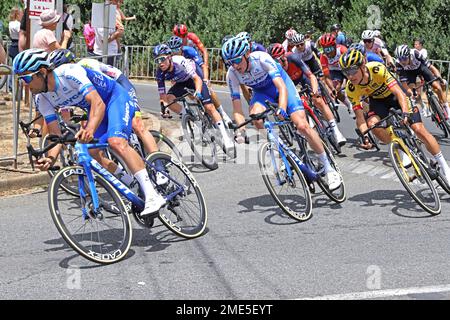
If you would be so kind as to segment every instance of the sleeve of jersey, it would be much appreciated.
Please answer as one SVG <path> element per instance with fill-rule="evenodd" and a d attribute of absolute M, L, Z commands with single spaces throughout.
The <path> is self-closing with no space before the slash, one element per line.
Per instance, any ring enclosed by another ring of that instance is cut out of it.
<path fill-rule="evenodd" d="M 39 94 L 34 97 L 34 101 L 36 106 L 39 111 L 43 116 L 47 124 L 57 120 L 57 116 L 54 108 L 51 104 L 47 99 L 46 97 L 41 94 Z"/>
<path fill-rule="evenodd" d="M 431 62 L 424 57 L 417 49 L 416 51 L 415 49 L 414 54 L 417 60 L 421 62 L 424 65 L 429 68 L 431 66 Z"/>
<path fill-rule="evenodd" d="M 166 92 L 165 81 L 161 70 L 159 69 L 158 69 L 155 77 L 157 82 L 158 87 L 158 91 L 160 95 L 166 94 Z"/>
<path fill-rule="evenodd" d="M 272 80 L 278 77 L 281 77 L 281 74 L 274 60 L 269 56 L 265 57 L 264 56 L 261 60 L 261 65 L 263 69 L 264 70 L 268 73 Z"/>
<path fill-rule="evenodd" d="M 195 49 L 191 48 L 188 48 L 193 50 L 189 50 L 187 55 L 185 56 L 188 58 L 193 60 L 197 65 L 202 66 L 204 63 L 203 59 L 201 57 L 197 52 Z"/>
<path fill-rule="evenodd" d="M 231 98 L 233 100 L 240 100 L 240 85 L 239 81 L 237 77 L 231 69 L 230 69 L 227 71 L 226 80 L 229 87 Z"/>
<path fill-rule="evenodd" d="M 306 77 L 310 77 L 312 73 L 309 67 L 305 64 L 301 58 L 301 56 L 297 54 L 293 54 L 289 56 L 292 60 L 293 63 L 299 68 L 300 68 Z"/>
<path fill-rule="evenodd" d="M 322 54 L 320 58 L 320 62 L 323 70 L 324 75 L 327 76 L 329 75 L 328 60 L 326 56 L 324 55 L 326 54 Z"/>
<path fill-rule="evenodd" d="M 385 82 L 387 86 L 389 89 L 396 85 L 397 83 L 396 79 L 393 76 L 387 69 L 384 65 L 380 63 L 380 75 L 381 73 L 384 77 Z"/>
<path fill-rule="evenodd" d="M 204 46 L 200 39 L 197 35 L 193 33 L 189 33 L 188 36 L 189 39 L 200 49 L 204 47 Z"/>
<path fill-rule="evenodd" d="M 85 71 L 83 67 L 79 66 L 66 71 L 65 75 L 64 75 L 69 85 L 78 90 L 79 93 L 84 97 L 90 93 L 91 92 L 96 90 L 94 86 L 87 76 L 86 69 Z"/>

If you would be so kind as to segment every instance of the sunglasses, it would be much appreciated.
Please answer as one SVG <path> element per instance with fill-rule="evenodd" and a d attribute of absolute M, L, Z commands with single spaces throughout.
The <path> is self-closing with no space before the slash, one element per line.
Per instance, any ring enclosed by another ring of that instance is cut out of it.
<path fill-rule="evenodd" d="M 36 71 L 32 73 L 27 74 L 19 76 L 18 78 L 22 80 L 27 84 L 31 83 L 31 82 L 33 79 L 33 75 L 37 74 L 38 72 L 39 74 L 39 70 L 37 71 Z"/>
<path fill-rule="evenodd" d="M 299 43 L 301 44 L 297 44 L 297 46 L 304 46 L 306 44 L 304 43 Z"/>
<path fill-rule="evenodd" d="M 154 61 L 156 64 L 160 64 L 166 61 L 166 59 L 170 56 L 162 56 L 155 58 Z"/>
<path fill-rule="evenodd" d="M 243 58 L 243 56 L 239 57 L 232 59 L 226 61 L 226 63 L 228 66 L 232 66 L 234 64 L 240 64 L 242 62 Z"/>
<path fill-rule="evenodd" d="M 351 67 L 346 69 L 342 69 L 343 74 L 346 76 L 352 76 L 354 75 L 359 71 L 360 67 L 358 66 L 353 66 Z"/>
<path fill-rule="evenodd" d="M 325 53 L 330 53 L 334 51 L 335 49 L 335 47 L 327 47 L 323 48 L 323 49 Z"/>
<path fill-rule="evenodd" d="M 399 61 L 405 61 L 409 60 L 409 57 L 400 57 L 399 59 L 398 57 Z"/>
<path fill-rule="evenodd" d="M 365 43 L 371 43 L 375 40 L 371 39 L 366 39 L 362 41 Z"/>

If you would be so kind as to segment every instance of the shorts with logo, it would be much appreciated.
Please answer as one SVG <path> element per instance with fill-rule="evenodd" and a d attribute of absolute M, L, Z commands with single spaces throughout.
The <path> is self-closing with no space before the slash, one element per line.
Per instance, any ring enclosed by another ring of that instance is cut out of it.
<path fill-rule="evenodd" d="M 389 110 L 392 108 L 401 110 L 401 107 L 395 95 L 391 93 L 391 95 L 385 98 L 377 99 L 369 98 L 369 107 L 368 118 L 376 115 L 383 119 L 389 115 Z M 419 110 L 417 107 L 414 107 L 412 111 L 412 115 L 410 119 L 410 123 L 414 124 L 415 123 L 420 123 L 422 122 Z"/>
<path fill-rule="evenodd" d="M 94 138 L 99 139 L 99 143 L 105 143 L 109 138 L 114 137 L 123 138 L 127 140 L 129 139 L 132 129 L 132 120 L 135 114 L 135 104 L 126 91 L 120 86 L 116 85 L 114 92 L 106 105 L 105 114 L 101 122 L 94 135 Z"/>
<path fill-rule="evenodd" d="M 190 88 L 189 89 L 195 90 L 195 84 L 194 80 L 191 78 L 186 81 L 182 82 L 178 82 L 169 89 L 168 94 L 171 94 L 178 98 L 182 96 L 188 92 L 184 89 L 186 88 Z M 207 86 L 203 81 L 202 83 L 202 89 L 201 93 L 203 97 L 202 102 L 204 104 L 209 104 L 211 103 L 211 99 L 208 87 Z"/>
<path fill-rule="evenodd" d="M 297 91 L 294 83 L 289 76 L 284 70 L 280 64 L 277 64 L 277 67 L 280 72 L 282 78 L 287 88 L 288 94 L 287 110 L 288 116 L 295 112 L 304 110 L 303 103 Z M 278 91 L 272 81 L 268 86 L 261 88 L 253 88 L 253 94 L 250 103 L 250 110 L 252 109 L 255 103 L 259 103 L 261 105 L 266 107 L 265 101 L 268 100 L 273 103 L 278 103 L 278 99 L 279 95 Z"/>
<path fill-rule="evenodd" d="M 418 76 L 422 76 L 426 82 L 427 82 L 431 81 L 434 77 L 433 73 L 432 72 L 429 68 L 422 64 L 420 67 L 414 70 L 405 70 L 401 72 L 400 79 L 401 82 L 407 82 L 407 84 L 416 83 L 417 78 Z"/>

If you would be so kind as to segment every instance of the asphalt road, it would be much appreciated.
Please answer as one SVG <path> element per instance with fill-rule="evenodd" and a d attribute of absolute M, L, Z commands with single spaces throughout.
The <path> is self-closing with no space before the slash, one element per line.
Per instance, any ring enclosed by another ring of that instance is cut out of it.
<path fill-rule="evenodd" d="M 211 172 L 196 166 L 190 166 L 204 193 L 208 209 L 208 225 L 206 234 L 198 239 L 186 241 L 174 235 L 159 223 L 153 229 L 143 229 L 135 225 L 132 247 L 126 259 L 111 266 L 99 266 L 81 258 L 66 244 L 57 231 L 49 214 L 46 191 L 0 199 L 0 232 L 2 239 L 0 246 L 0 299 L 220 299 L 276 299 L 331 298 L 414 299 L 450 299 L 450 196 L 440 191 L 443 212 L 437 216 L 430 216 L 414 203 L 397 179 L 388 161 L 386 148 L 379 152 L 361 152 L 354 147 L 354 123 L 343 110 L 341 128 L 350 141 L 337 159 L 343 173 L 347 189 L 347 201 L 339 205 L 332 203 L 322 194 L 313 195 L 313 217 L 306 222 L 298 223 L 281 213 L 268 193 L 260 175 L 256 159 L 257 145 L 239 146 L 237 163 L 221 163 L 219 169 Z M 137 90 L 145 109 L 159 110 L 156 86 L 137 84 Z M 218 92 L 226 110 L 230 112 L 231 104 L 228 94 Z M 441 140 L 445 156 L 450 159 L 449 140 Z"/>

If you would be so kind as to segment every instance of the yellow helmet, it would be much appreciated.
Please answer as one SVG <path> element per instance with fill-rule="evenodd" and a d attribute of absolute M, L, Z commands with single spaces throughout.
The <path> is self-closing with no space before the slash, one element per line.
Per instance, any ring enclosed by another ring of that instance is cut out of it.
<path fill-rule="evenodd" d="M 342 69 L 347 69 L 352 67 L 353 66 L 358 66 L 358 67 L 362 65 L 364 61 L 364 56 L 360 51 L 355 49 L 351 49 L 341 56 L 339 60 L 339 63 Z"/>

